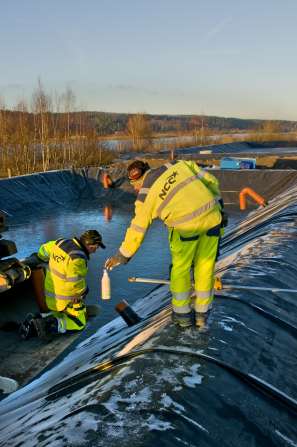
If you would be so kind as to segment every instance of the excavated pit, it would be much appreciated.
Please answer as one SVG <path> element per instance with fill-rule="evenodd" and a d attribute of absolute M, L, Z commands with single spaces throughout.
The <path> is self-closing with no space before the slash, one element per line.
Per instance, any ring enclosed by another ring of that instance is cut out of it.
<path fill-rule="evenodd" d="M 137 256 L 146 260 L 138 272 L 140 261 L 125 267 L 131 269 L 112 279 L 122 287 L 109 305 L 111 313 L 117 301 L 124 298 L 133 303 L 139 295 L 134 307 L 144 321 L 129 329 L 119 317 L 104 325 L 104 313 L 85 331 L 84 340 L 71 340 L 67 335 L 57 348 L 51 344 L 47 347 L 50 361 L 62 351 L 55 364 L 38 378 L 0 403 L 0 446 L 98 445 L 157 445 L 162 435 L 162 445 L 225 446 L 291 446 L 297 445 L 296 415 L 297 411 L 296 364 L 297 302 L 294 294 L 234 290 L 217 298 L 209 322 L 209 332 L 200 334 L 194 328 L 180 333 L 170 322 L 170 296 L 167 286 L 156 288 L 130 284 L 123 287 L 128 276 L 166 277 L 168 254 L 156 265 L 153 243 L 160 233 L 162 227 L 157 224 Z M 297 194 L 295 171 L 256 171 L 226 172 L 212 171 L 220 178 L 224 201 L 236 207 L 239 190 L 249 185 L 270 201 L 268 207 L 256 210 L 239 224 L 237 211 L 222 243 L 222 255 L 217 267 L 217 274 L 223 276 L 223 283 L 297 289 L 296 274 L 296 204 Z M 6 212 L 11 228 L 5 238 L 15 237 L 27 228 L 26 239 L 37 215 L 50 227 L 40 235 L 38 225 L 31 231 L 34 239 L 29 248 L 35 251 L 37 242 L 61 229 L 69 228 L 69 235 L 79 230 L 82 224 L 98 223 L 109 248 L 90 264 L 97 282 L 103 258 L 113 252 L 122 235 L 118 234 L 114 241 L 108 228 L 116 222 L 117 213 L 123 224 L 129 221 L 135 197 L 127 183 L 107 192 L 100 184 L 101 170 L 93 168 L 88 170 L 46 173 L 1 181 L 0 208 Z M 65 223 L 53 229 L 51 223 L 57 210 Z M 124 166 L 109 170 L 114 179 L 120 179 L 124 171 Z M 98 300 L 99 284 L 93 281 L 91 300 Z M 104 213 L 105 206 L 111 206 L 114 214 L 108 222 Z M 15 292 L 13 309 L 23 297 Z M 112 358 L 108 368 L 101 362 Z M 40 354 L 44 347 L 30 349 Z M 20 352 L 19 361 L 29 353 Z M 76 203 L 83 204 L 84 213 Z M 133 287 L 133 297 L 127 296 Z M 2 306 L 7 299 L 4 292 Z M 22 257 L 30 254 L 20 251 Z M 106 315 L 106 323 L 112 314 Z"/>

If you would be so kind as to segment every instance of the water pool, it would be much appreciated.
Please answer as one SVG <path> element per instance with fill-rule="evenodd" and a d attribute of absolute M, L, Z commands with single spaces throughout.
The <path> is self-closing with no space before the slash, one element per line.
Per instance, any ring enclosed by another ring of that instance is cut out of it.
<path fill-rule="evenodd" d="M 92 304 L 99 303 L 102 308 L 100 327 L 118 315 L 113 307 L 124 298 L 132 305 L 138 298 L 143 296 L 153 289 L 155 285 L 128 282 L 129 276 L 138 276 L 156 278 L 168 278 L 170 255 L 167 240 L 167 228 L 159 221 L 154 221 L 147 233 L 145 240 L 138 252 L 128 264 L 115 269 L 110 273 L 112 292 L 111 301 L 101 301 L 101 282 L 102 270 L 105 259 L 116 252 L 122 240 L 133 213 L 134 208 L 133 204 L 113 206 L 111 219 L 106 219 L 106 209 L 99 203 L 94 201 L 89 203 L 82 202 L 74 207 L 60 208 L 54 211 L 41 210 L 38 216 L 24 212 L 21 219 L 8 219 L 9 230 L 5 234 L 6 238 L 15 241 L 18 249 L 17 255 L 19 259 L 23 258 L 38 250 L 39 246 L 46 241 L 66 237 L 78 236 L 87 229 L 95 228 L 102 234 L 106 249 L 101 249 L 92 255 L 89 263 L 88 282 L 90 291 L 86 302 Z M 231 223 L 241 218 L 241 213 L 232 211 Z"/>

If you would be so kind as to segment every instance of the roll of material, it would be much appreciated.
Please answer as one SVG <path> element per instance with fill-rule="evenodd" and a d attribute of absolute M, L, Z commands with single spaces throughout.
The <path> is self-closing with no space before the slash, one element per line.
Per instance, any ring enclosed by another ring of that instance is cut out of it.
<path fill-rule="evenodd" d="M 128 326 L 132 326 L 140 322 L 142 320 L 141 319 L 137 313 L 131 308 L 126 300 L 122 300 L 122 301 L 118 303 L 115 307 L 115 309 L 127 324 Z"/>

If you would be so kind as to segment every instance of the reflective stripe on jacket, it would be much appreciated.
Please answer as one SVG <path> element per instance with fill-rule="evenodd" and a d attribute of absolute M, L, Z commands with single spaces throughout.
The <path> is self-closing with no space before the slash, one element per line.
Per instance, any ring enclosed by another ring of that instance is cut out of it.
<path fill-rule="evenodd" d="M 79 299 L 83 296 L 87 289 L 86 279 L 87 271 L 88 254 L 80 244 L 81 243 L 76 238 L 72 239 L 62 239 L 55 241 L 49 241 L 41 246 L 38 253 L 39 257 L 48 263 L 48 267 L 44 285 L 47 304 L 51 309 L 60 311 L 64 309 L 70 301 L 75 301 Z"/>
<path fill-rule="evenodd" d="M 127 258 L 131 258 L 139 248 L 149 227 L 154 219 L 159 218 L 170 228 L 176 228 L 188 235 L 204 232 L 220 223 L 221 219 L 220 207 L 218 203 L 220 196 L 218 180 L 212 175 L 202 169 L 193 161 L 179 161 L 166 164 L 156 169 L 152 169 L 147 172 L 135 203 L 135 216 L 132 220 L 120 249 L 120 253 Z"/>

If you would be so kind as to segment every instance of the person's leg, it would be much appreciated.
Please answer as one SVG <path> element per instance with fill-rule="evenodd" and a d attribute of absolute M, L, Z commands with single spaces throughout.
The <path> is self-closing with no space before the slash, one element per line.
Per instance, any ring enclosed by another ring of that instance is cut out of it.
<path fill-rule="evenodd" d="M 57 311 L 57 308 L 61 309 L 61 303 L 48 302 L 48 306 L 51 310 L 51 314 L 43 318 L 34 319 L 34 326 L 37 332 L 38 337 L 48 342 L 52 338 L 54 334 L 63 333 L 70 331 L 82 330 L 86 327 L 87 316 L 86 307 L 83 301 L 79 301 L 78 303 L 66 302 L 66 306 L 63 310 Z"/>
<path fill-rule="evenodd" d="M 50 310 L 52 315 L 58 320 L 58 333 L 64 333 L 68 330 L 82 330 L 86 326 L 87 316 L 86 307 L 83 298 L 76 303 L 70 301 L 61 300 L 57 300 L 47 297 L 47 305 Z"/>
<path fill-rule="evenodd" d="M 172 260 L 172 266 L 170 276 L 170 289 L 172 293 L 172 299 L 173 319 L 174 323 L 184 327 L 190 326 L 192 323 L 192 311 L 190 303 L 191 285 L 191 279 L 190 275 L 191 267 L 195 253 L 198 237 L 191 236 L 187 239 L 185 236 L 181 236 L 177 230 L 171 230 L 170 235 L 170 248 Z"/>
<path fill-rule="evenodd" d="M 87 311 L 85 303 L 82 301 L 75 303 L 69 303 L 65 310 L 62 312 L 63 316 L 65 332 L 69 330 L 74 331 L 82 330 L 85 328 L 87 321 Z"/>
<path fill-rule="evenodd" d="M 39 338 L 44 341 L 48 342 L 52 340 L 54 336 L 54 335 L 59 333 L 58 326 L 58 318 L 57 318 L 52 315 L 47 316 L 33 319 L 32 322 L 36 331 L 38 338 Z"/>
<path fill-rule="evenodd" d="M 206 313 L 209 309 L 213 300 L 214 294 L 213 288 L 214 280 L 214 274 L 215 264 L 219 240 L 219 236 L 210 236 L 206 234 L 202 234 L 199 239 L 199 243 L 197 249 L 194 260 L 195 295 L 196 293 L 195 306 L 195 314 L 201 314 Z"/>

